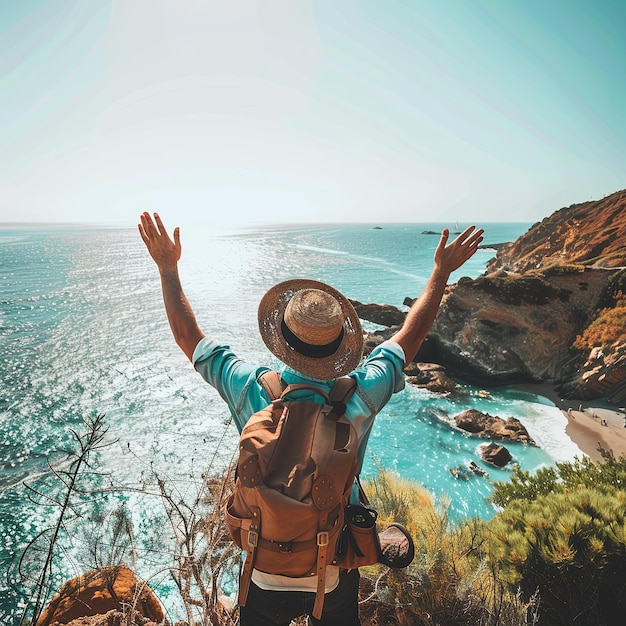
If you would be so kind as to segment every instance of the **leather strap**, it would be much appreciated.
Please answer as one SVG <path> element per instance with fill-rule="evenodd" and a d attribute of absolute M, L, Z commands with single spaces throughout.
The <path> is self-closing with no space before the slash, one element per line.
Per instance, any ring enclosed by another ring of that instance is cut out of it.
<path fill-rule="evenodd" d="M 246 556 L 240 578 L 238 598 L 238 605 L 245 606 L 248 593 L 257 550 L 259 535 L 260 537 L 260 525 L 261 521 L 260 514 L 260 509 L 257 507 L 250 507 L 252 511 L 253 517 L 249 520 L 244 520 L 250 524 L 240 524 L 243 529 L 248 526 L 247 532 L 248 544 L 246 547 Z"/>
<path fill-rule="evenodd" d="M 312 385 L 302 384 L 288 386 L 283 382 L 280 373 L 273 371 L 268 371 L 261 375 L 259 381 L 272 401 L 282 397 L 294 391 L 301 389 L 310 389 L 320 394 L 333 408 L 328 416 L 335 421 L 345 414 L 346 405 L 356 388 L 356 380 L 348 375 L 335 380 L 329 394 L 327 394 L 320 388 Z"/>
<path fill-rule="evenodd" d="M 355 477 L 355 481 L 357 485 L 359 496 L 359 502 L 365 505 L 369 505 L 370 503 L 368 498 L 361 483 L 359 473 Z"/>
<path fill-rule="evenodd" d="M 327 416 L 330 420 L 337 421 L 345 414 L 347 403 L 354 392 L 356 388 L 356 380 L 348 375 L 335 380 L 329 394 L 329 403 L 332 407 L 331 411 Z"/>
<path fill-rule="evenodd" d="M 287 386 L 284 390 L 281 397 L 283 400 L 289 394 L 295 391 L 302 390 L 310 390 L 320 395 L 325 401 L 328 405 L 330 402 L 329 397 L 327 393 L 322 389 L 316 386 L 307 384 L 293 384 Z"/>
<path fill-rule="evenodd" d="M 317 584 L 316 595 L 312 615 L 316 619 L 321 619 L 325 595 L 325 578 L 327 562 L 329 542 L 328 521 L 328 511 L 323 511 L 320 515 L 320 520 L 319 531 L 317 535 L 318 554 L 317 561 Z"/>
<path fill-rule="evenodd" d="M 281 397 L 284 387 L 280 374 L 274 371 L 267 371 L 259 379 L 259 381 L 272 401 Z"/>
<path fill-rule="evenodd" d="M 279 553 L 282 552 L 299 552 L 309 550 L 317 546 L 317 539 L 313 539 L 297 542 L 281 542 L 265 539 L 259 536 L 257 544 L 257 549 L 261 549 Z M 248 518 L 237 518 L 226 512 L 226 520 L 229 525 L 233 527 L 237 527 L 247 531 L 252 521 Z"/>

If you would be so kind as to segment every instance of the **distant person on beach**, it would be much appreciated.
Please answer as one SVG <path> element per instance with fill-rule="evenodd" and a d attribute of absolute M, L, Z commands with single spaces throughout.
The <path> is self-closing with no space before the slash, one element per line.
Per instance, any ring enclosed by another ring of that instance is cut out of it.
<path fill-rule="evenodd" d="M 471 226 L 448 244 L 449 230 L 444 229 L 434 256 L 434 269 L 421 295 L 415 300 L 400 330 L 388 340 L 376 347 L 362 363 L 363 337 L 358 316 L 348 299 L 330 286 L 309 279 L 293 279 L 272 287 L 262 299 L 259 308 L 259 327 L 261 336 L 267 347 L 285 365 L 280 375 L 287 384 L 313 384 L 328 391 L 335 379 L 348 374 L 357 381 L 356 391 L 347 402 L 345 416 L 353 425 L 359 437 L 359 468 L 363 461 L 368 438 L 375 417 L 394 393 L 404 388 L 403 368 L 413 360 L 433 323 L 451 273 L 463 265 L 476 251 L 482 239 L 483 230 Z M 174 339 L 202 377 L 215 388 L 227 404 L 240 434 L 251 415 L 269 405 L 270 400 L 258 378 L 270 368 L 245 363 L 215 338 L 207 338 L 200 329 L 180 282 L 178 265 L 181 255 L 180 230 L 175 228 L 171 239 L 158 214 L 142 213 L 139 232 L 159 271 L 165 308 Z M 317 582 L 309 577 L 297 578 L 269 574 L 254 569 L 246 605 L 239 608 L 241 626 L 288 625 L 295 617 L 312 612 Z M 326 568 L 325 597 L 321 619 L 312 619 L 313 624 L 327 626 L 359 626 L 358 599 L 359 569 L 343 570 L 330 565 Z"/>

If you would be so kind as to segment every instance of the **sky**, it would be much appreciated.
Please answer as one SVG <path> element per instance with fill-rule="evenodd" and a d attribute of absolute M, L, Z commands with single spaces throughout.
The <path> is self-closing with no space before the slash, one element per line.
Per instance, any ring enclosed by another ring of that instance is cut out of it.
<path fill-rule="evenodd" d="M 432 222 L 539 221 L 561 207 L 603 197 L 626 186 L 626 1 L 617 0 L 0 0 L 0 222 L 91 222 L 135 225 L 141 211 L 155 211 L 170 219 L 245 224 L 299 222 Z"/>

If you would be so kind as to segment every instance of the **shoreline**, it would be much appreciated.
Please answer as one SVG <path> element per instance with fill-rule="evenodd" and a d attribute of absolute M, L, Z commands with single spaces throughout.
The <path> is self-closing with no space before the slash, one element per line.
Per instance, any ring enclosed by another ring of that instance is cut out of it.
<path fill-rule="evenodd" d="M 560 398 L 554 387 L 548 384 L 525 384 L 515 386 L 516 388 L 548 399 L 559 409 L 567 419 L 566 434 L 578 447 L 582 452 L 595 462 L 603 460 L 598 447 L 612 451 L 615 458 L 626 457 L 626 413 L 618 408 L 607 408 L 600 399 L 581 401 Z"/>

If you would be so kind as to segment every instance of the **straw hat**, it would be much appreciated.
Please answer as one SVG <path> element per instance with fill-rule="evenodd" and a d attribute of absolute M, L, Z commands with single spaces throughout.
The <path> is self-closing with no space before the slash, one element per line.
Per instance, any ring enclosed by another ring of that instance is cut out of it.
<path fill-rule="evenodd" d="M 361 360 L 363 349 L 363 335 L 358 315 L 349 300 L 335 289 L 321 282 L 307 279 L 292 279 L 273 286 L 260 301 L 258 313 L 259 328 L 262 339 L 270 351 L 284 363 L 302 374 L 321 380 L 335 379 L 352 371 Z"/>

